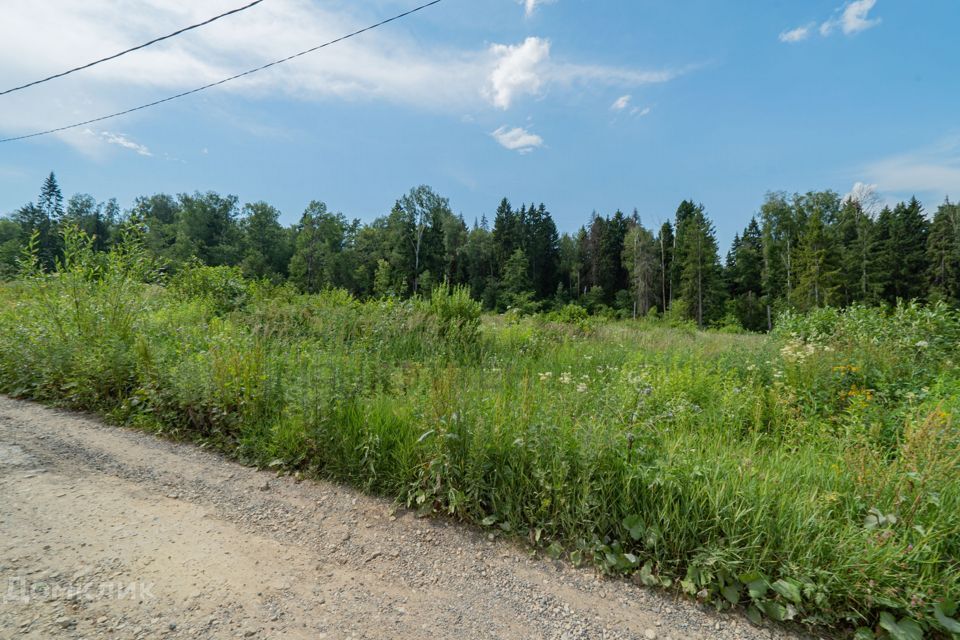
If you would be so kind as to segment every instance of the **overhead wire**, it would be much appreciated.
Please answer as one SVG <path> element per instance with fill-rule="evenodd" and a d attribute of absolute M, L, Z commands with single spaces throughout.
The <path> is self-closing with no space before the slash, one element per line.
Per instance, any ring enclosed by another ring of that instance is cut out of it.
<path fill-rule="evenodd" d="M 444 0 L 433 0 L 414 8 L 348 34 L 291 55 L 217 81 L 178 94 L 118 112 L 63 126 L 29 134 L 4 139 L 0 139 L 0 143 L 12 142 L 50 134 L 87 125 L 128 114 L 197 93 L 264 70 L 330 46 L 398 20 L 437 4 Z"/>
<path fill-rule="evenodd" d="M 166 35 L 154 39 L 142 44 L 62 72 L 15 87 L 0 91 L 1 96 L 54 80 L 120 57 L 182 34 L 189 31 L 209 24 L 221 19 L 249 9 L 259 4 L 264 0 L 256 0 L 244 6 L 225 12 L 201 22 L 185 27 Z"/>

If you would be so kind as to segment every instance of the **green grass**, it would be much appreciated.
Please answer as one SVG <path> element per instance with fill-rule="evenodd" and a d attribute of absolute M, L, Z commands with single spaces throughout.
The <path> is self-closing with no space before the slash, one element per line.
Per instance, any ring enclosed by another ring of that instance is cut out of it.
<path fill-rule="evenodd" d="M 20 280 L 0 287 L 0 391 L 96 412 L 122 423 L 209 443 L 245 462 L 348 482 L 371 492 L 397 498 L 426 513 L 446 513 L 468 522 L 527 538 L 548 553 L 682 591 L 720 607 L 744 606 L 749 614 L 900 638 L 957 633 L 953 602 L 960 594 L 960 438 L 953 419 L 960 409 L 960 377 L 956 363 L 960 318 L 945 308 L 902 307 L 889 313 L 860 308 L 783 317 L 774 336 L 709 333 L 654 323 L 509 316 L 483 317 L 464 291 L 438 289 L 430 300 L 361 302 L 338 290 L 304 297 L 286 288 L 242 281 L 232 269 L 192 268 L 164 284 L 132 242 L 123 254 L 94 255 L 83 236 L 67 236 L 67 261 L 56 275 L 25 269 Z"/>

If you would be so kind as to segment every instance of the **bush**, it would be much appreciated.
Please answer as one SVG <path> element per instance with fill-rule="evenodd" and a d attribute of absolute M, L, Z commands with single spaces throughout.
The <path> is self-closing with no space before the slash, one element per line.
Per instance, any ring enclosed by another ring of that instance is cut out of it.
<path fill-rule="evenodd" d="M 206 266 L 195 260 L 186 265 L 171 278 L 168 289 L 178 300 L 201 299 L 207 302 L 214 313 L 220 315 L 240 309 L 247 303 L 250 292 L 248 283 L 244 278 L 239 267 L 218 266 L 214 267 Z"/>

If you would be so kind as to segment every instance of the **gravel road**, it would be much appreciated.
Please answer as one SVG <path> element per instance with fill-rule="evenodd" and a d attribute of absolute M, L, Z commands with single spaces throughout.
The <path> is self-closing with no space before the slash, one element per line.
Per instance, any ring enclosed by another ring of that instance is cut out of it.
<path fill-rule="evenodd" d="M 684 599 L 532 555 L 530 549 L 479 530 L 439 519 L 420 519 L 390 503 L 328 482 L 301 482 L 248 468 L 191 445 L 169 442 L 146 434 L 104 425 L 95 419 L 0 396 L 0 638 L 310 638 L 457 638 L 762 639 L 802 637 L 782 629 L 754 627 L 740 614 L 718 614 Z"/>

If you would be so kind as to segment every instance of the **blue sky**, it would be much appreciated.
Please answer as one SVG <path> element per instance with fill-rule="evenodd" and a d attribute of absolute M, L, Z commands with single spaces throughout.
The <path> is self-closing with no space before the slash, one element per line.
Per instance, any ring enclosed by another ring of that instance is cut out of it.
<path fill-rule="evenodd" d="M 33 140 L 0 145 L 0 212 L 9 212 L 35 197 L 45 173 L 55 170 L 65 193 L 88 192 L 100 201 L 115 196 L 124 208 L 139 194 L 211 190 L 275 204 L 292 224 L 312 198 L 365 222 L 388 212 L 395 199 L 417 184 L 431 184 L 468 220 L 493 212 L 500 198 L 547 203 L 561 230 L 574 231 L 593 212 L 637 211 L 649 226 L 669 218 L 684 197 L 704 202 L 724 248 L 758 208 L 767 190 L 852 189 L 856 182 L 874 186 L 881 202 L 918 195 L 931 210 L 947 195 L 960 199 L 960 43 L 955 32 L 960 7 L 955 0 L 831 0 L 718 2 L 714 0 L 446 0 L 409 18 L 237 83 L 115 120 Z M 416 5 L 418 0 L 266 0 L 255 8 L 141 52 L 39 87 L 0 97 L 0 137 L 22 134 L 112 112 L 197 86 L 317 44 Z M 87 0 L 10 0 L 0 23 L 0 90 L 113 52 L 242 4 L 241 0 Z"/>

